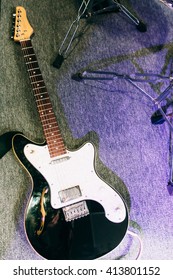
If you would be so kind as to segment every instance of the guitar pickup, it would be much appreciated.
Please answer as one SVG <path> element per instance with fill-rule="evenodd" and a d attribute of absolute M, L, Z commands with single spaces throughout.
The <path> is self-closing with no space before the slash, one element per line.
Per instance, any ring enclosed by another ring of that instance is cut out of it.
<path fill-rule="evenodd" d="M 82 196 L 82 194 L 79 186 L 78 185 L 67 189 L 65 189 L 61 191 L 59 191 L 59 196 L 62 203 L 68 202 L 68 201 L 76 199 Z"/>
<path fill-rule="evenodd" d="M 70 221 L 83 217 L 89 214 L 89 211 L 87 206 L 86 201 L 80 201 L 64 207 L 63 206 L 63 211 L 65 219 L 67 222 Z M 64 203 L 81 197 L 82 195 L 81 191 L 79 186 L 78 185 L 67 189 L 65 189 L 59 192 L 59 196 L 62 203 Z"/>

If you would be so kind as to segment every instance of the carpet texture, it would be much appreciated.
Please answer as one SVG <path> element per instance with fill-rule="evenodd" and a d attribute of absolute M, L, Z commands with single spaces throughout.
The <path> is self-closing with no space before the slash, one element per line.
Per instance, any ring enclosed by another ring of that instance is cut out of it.
<path fill-rule="evenodd" d="M 59 125 L 67 147 L 74 148 L 87 139 L 94 142 L 98 150 L 99 157 L 96 161 L 96 167 L 99 175 L 116 189 L 120 193 L 127 204 L 129 211 L 129 229 L 136 233 L 142 239 L 143 247 L 141 259 L 145 260 L 164 259 L 173 259 L 173 197 L 169 195 L 167 188 L 169 177 L 169 143 L 170 132 L 167 124 L 155 125 L 151 124 L 151 117 L 155 110 L 154 103 L 141 92 L 126 80 L 117 78 L 107 81 L 95 81 L 89 80 L 75 81 L 70 77 L 75 73 L 89 70 L 100 71 L 111 71 L 120 74 L 131 75 L 135 73 L 152 73 L 170 76 L 170 64 L 173 57 L 173 32 L 172 27 L 173 11 L 158 0 L 125 0 L 121 1 L 131 12 L 147 24 L 147 32 L 140 32 L 132 22 L 121 12 L 99 15 L 87 20 L 82 18 L 70 51 L 59 70 L 52 65 L 58 53 L 59 48 L 70 25 L 77 15 L 78 4 L 76 0 L 9 1 L 1 0 L 1 36 L 0 53 L 1 57 L 0 74 L 0 102 L 1 106 L 0 115 L 0 135 L 8 131 L 20 131 L 33 141 L 40 142 L 44 140 L 42 129 L 21 51 L 20 45 L 10 39 L 12 23 L 12 14 L 17 6 L 23 6 L 27 12 L 28 19 L 34 30 L 32 42 L 53 106 Z M 0 220 L 1 224 L 0 233 L 0 259 L 42 259 L 32 249 L 26 238 L 23 224 L 25 208 L 32 188 L 30 179 L 15 157 L 11 149 L 0 161 Z M 115 254 L 115 259 L 135 259 L 139 250 L 139 241 L 127 233 Z M 161 79 L 155 82 L 137 83 L 141 88 L 155 99 L 168 86 L 169 80 Z"/>

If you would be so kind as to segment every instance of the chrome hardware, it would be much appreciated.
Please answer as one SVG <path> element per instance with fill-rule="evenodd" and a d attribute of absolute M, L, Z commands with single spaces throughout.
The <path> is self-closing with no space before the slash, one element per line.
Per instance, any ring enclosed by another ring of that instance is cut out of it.
<path fill-rule="evenodd" d="M 89 215 L 89 211 L 87 206 L 86 201 L 83 201 L 76 203 L 69 206 L 67 206 L 63 208 L 63 212 L 65 217 L 65 220 L 68 222 L 85 216 Z"/>

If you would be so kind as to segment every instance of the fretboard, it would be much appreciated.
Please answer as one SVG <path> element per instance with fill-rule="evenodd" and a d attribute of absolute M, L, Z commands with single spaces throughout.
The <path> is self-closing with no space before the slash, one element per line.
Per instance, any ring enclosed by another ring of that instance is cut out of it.
<path fill-rule="evenodd" d="M 25 62 L 30 79 L 32 87 L 36 102 L 37 107 L 40 117 L 44 133 L 48 147 L 50 155 L 50 157 L 54 157 L 65 154 L 66 152 L 65 146 L 56 119 L 48 93 L 41 73 L 35 53 L 32 44 L 31 39 L 23 41 L 20 41 Z"/>

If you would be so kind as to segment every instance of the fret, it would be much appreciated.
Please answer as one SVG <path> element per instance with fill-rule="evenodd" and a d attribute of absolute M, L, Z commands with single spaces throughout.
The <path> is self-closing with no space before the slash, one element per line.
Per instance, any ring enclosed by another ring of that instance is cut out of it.
<path fill-rule="evenodd" d="M 60 146 L 63 147 L 63 141 L 61 137 L 57 138 L 56 140 L 52 140 L 52 139 L 47 141 L 50 145 L 51 146 L 56 146 L 58 149 Z"/>
<path fill-rule="evenodd" d="M 53 120 L 57 121 L 56 120 L 56 118 L 54 116 L 53 118 L 49 118 L 49 120 L 48 118 L 49 122 Z M 45 116 L 44 119 L 43 118 L 42 123 L 45 122 L 47 122 L 47 119 L 45 119 Z"/>
<path fill-rule="evenodd" d="M 33 53 L 29 54 L 26 52 L 22 53 L 24 54 L 24 57 L 25 63 L 31 61 L 29 62 L 33 61 L 31 62 L 37 62 L 37 59 L 35 54 Z"/>
<path fill-rule="evenodd" d="M 63 144 L 63 140 L 60 134 L 60 132 L 56 134 L 54 133 L 56 132 L 53 133 L 52 130 L 48 129 L 50 130 L 45 130 L 44 128 L 44 134 L 45 132 L 47 142 L 53 142 L 54 140 L 58 140 L 58 142 L 62 142 Z M 52 133 L 54 135 L 51 136 Z"/>
<path fill-rule="evenodd" d="M 49 152 L 53 154 L 56 153 L 54 154 L 58 153 L 62 153 L 66 152 L 65 148 L 63 147 L 57 148 L 59 147 L 54 146 L 56 147 L 52 147 L 49 145 L 48 144 Z"/>
<path fill-rule="evenodd" d="M 47 135 L 45 136 L 51 135 L 51 134 L 56 132 L 57 130 L 57 134 L 61 135 L 60 134 L 60 131 L 57 125 L 58 124 L 55 124 L 50 126 L 48 125 L 43 125 L 43 129 L 45 134 Z"/>
<path fill-rule="evenodd" d="M 50 132 L 55 129 L 57 129 L 57 127 L 56 123 L 51 123 L 53 124 L 41 124 L 43 125 L 43 129 L 46 133 L 47 131 Z"/>
<path fill-rule="evenodd" d="M 51 133 L 51 136 L 50 134 L 50 133 L 49 133 L 46 138 L 46 139 L 51 141 L 52 140 L 55 138 L 56 139 L 58 139 L 60 137 L 62 137 L 58 135 L 60 134 Z"/>
<path fill-rule="evenodd" d="M 37 62 L 37 59 L 35 55 L 31 55 L 33 56 L 30 55 L 28 56 L 24 56 L 25 62 L 25 64 L 29 64 Z"/>
<path fill-rule="evenodd" d="M 42 95 L 48 96 L 48 94 L 46 90 L 45 92 L 39 93 L 35 93 L 35 97 Z"/>
<path fill-rule="evenodd" d="M 45 84 L 43 80 L 41 81 L 34 81 L 31 83 L 35 90 L 35 86 L 36 88 L 41 87 L 41 88 L 45 87 Z"/>
<path fill-rule="evenodd" d="M 25 62 L 27 65 L 31 63 L 34 63 L 38 61 L 28 61 L 30 62 Z"/>
<path fill-rule="evenodd" d="M 43 101 L 50 100 L 49 96 L 47 95 L 49 94 L 38 94 L 35 96 L 36 100 L 37 101 Z"/>
<path fill-rule="evenodd" d="M 30 78 L 36 77 L 37 78 L 39 76 L 43 77 L 42 76 L 41 74 L 35 74 L 37 75 L 33 74 L 35 75 L 30 75 Z"/>
<path fill-rule="evenodd" d="M 27 64 L 26 65 L 29 70 L 33 70 L 37 68 L 38 69 L 39 68 L 38 63 L 36 60 L 35 62 L 34 62 Z"/>
<path fill-rule="evenodd" d="M 32 46 L 31 40 L 26 40 L 24 41 L 20 41 L 25 62 L 31 83 L 36 102 L 37 107 L 40 117 L 44 133 L 47 143 L 50 157 L 54 157 L 60 155 L 66 154 L 66 151 L 63 139 L 61 135 L 57 121 L 55 115 L 53 111 L 51 102 L 44 82 L 38 63 L 34 50 Z"/>
<path fill-rule="evenodd" d="M 44 127 L 49 121 L 50 126 L 51 125 L 55 122 L 56 122 L 56 119 L 54 118 L 50 119 L 52 120 L 48 119 L 50 120 L 47 119 L 41 120 Z"/>
<path fill-rule="evenodd" d="M 42 116 L 48 116 L 49 114 L 53 114 L 54 116 L 54 113 L 52 109 L 50 108 L 46 108 L 44 105 L 44 110 L 42 111 L 43 110 L 39 110 L 39 112 L 41 115 Z"/>
<path fill-rule="evenodd" d="M 36 99 L 37 104 L 39 104 L 39 107 L 42 103 L 43 107 L 45 103 L 46 105 L 47 100 L 50 100 L 49 97 L 48 98 L 44 98 Z"/>
<path fill-rule="evenodd" d="M 32 89 L 34 90 L 44 89 L 43 88 L 45 89 L 45 86 L 41 86 L 43 87 L 38 87 Z"/>
<path fill-rule="evenodd" d="M 49 105 L 50 107 L 51 105 L 51 103 L 39 104 L 37 103 L 38 112 L 39 111 L 41 106 L 41 111 L 43 111 L 45 106 Z"/>
<path fill-rule="evenodd" d="M 58 143 L 58 147 L 62 145 L 63 145 L 63 141 L 60 137 L 58 138 L 52 139 L 48 139 L 47 142 L 51 144 L 49 145 L 55 145 L 56 144 L 57 145 Z"/>
<path fill-rule="evenodd" d="M 42 80 L 38 80 L 38 81 L 34 79 L 31 79 L 31 82 L 32 86 L 40 87 L 38 86 L 43 87 L 44 86 L 45 87 L 44 81 Z M 34 81 L 33 82 L 33 80 L 34 80 Z"/>
<path fill-rule="evenodd" d="M 61 147 L 60 149 L 56 147 L 50 147 L 49 145 L 49 153 L 58 156 L 56 155 L 60 155 L 64 154 L 65 150 L 65 149 Z"/>
<path fill-rule="evenodd" d="M 39 79 L 38 81 L 31 82 L 32 86 L 33 85 L 36 83 L 37 83 L 36 86 L 38 85 L 38 87 L 41 83 L 43 88 L 43 84 L 45 87 L 44 81 Z M 32 79 L 30 80 L 35 80 L 33 79 Z"/>
<path fill-rule="evenodd" d="M 64 147 L 62 140 L 60 144 L 59 143 L 57 147 L 57 143 L 51 143 L 53 142 L 49 143 L 49 147 L 50 149 L 54 149 L 55 146 L 57 151 L 58 150 L 65 148 Z"/>
<path fill-rule="evenodd" d="M 66 153 L 66 150 L 64 146 L 63 148 L 63 146 L 59 148 L 60 147 L 55 146 L 53 147 L 48 144 L 48 147 L 50 155 L 55 155 L 53 156 L 61 155 Z"/>
<path fill-rule="evenodd" d="M 54 137 L 58 137 L 61 136 L 59 128 L 56 128 L 56 130 L 54 129 L 49 129 L 49 130 L 47 133 L 45 130 L 46 138 L 46 139 Z"/>
<path fill-rule="evenodd" d="M 35 56 L 35 54 L 33 53 L 25 55 L 24 54 L 24 58 L 30 57 L 31 56 Z"/>
<path fill-rule="evenodd" d="M 54 124 L 58 125 L 57 124 L 55 117 L 53 122 L 52 122 L 49 120 L 47 120 L 48 124 L 46 123 L 47 124 L 43 124 L 44 128 L 49 127 L 51 128 Z"/>
<path fill-rule="evenodd" d="M 49 144 L 48 148 L 49 146 L 49 152 L 52 153 L 57 152 L 55 153 L 59 152 L 57 153 L 61 153 L 66 150 L 65 149 L 64 147 L 50 146 Z"/>
<path fill-rule="evenodd" d="M 51 145 L 49 145 L 49 152 L 50 152 L 54 153 L 55 151 L 55 149 L 58 153 L 63 151 L 65 149 L 63 147 L 59 147 L 61 148 L 54 146 L 56 147 L 51 147 Z"/>
<path fill-rule="evenodd" d="M 40 105 L 37 105 L 38 109 L 40 108 L 38 107 L 42 107 L 41 111 L 42 110 L 46 108 L 43 108 L 43 105 L 44 104 Z M 50 106 L 50 110 L 51 108 L 51 103 L 48 103 L 44 105 L 45 106 L 48 106 L 46 105 Z"/>
<path fill-rule="evenodd" d="M 41 73 L 39 68 L 31 68 L 33 69 L 28 69 L 26 70 L 30 73 L 31 70 L 31 73 L 35 74 L 33 73 L 39 73 L 37 72 Z M 33 71 L 33 72 L 32 73 L 32 71 Z"/>
<path fill-rule="evenodd" d="M 32 49 L 33 52 L 33 47 L 25 47 L 21 49 L 23 50 L 27 50 Z"/>
<path fill-rule="evenodd" d="M 34 89 L 33 87 L 34 95 L 35 96 L 37 94 L 41 94 L 46 92 L 44 91 L 47 91 L 46 87 L 44 86 L 40 88 L 36 88 Z"/>
<path fill-rule="evenodd" d="M 33 72 L 29 72 L 29 74 L 31 81 L 38 81 L 43 80 L 42 74 L 40 73 L 36 73 L 34 70 Z"/>
<path fill-rule="evenodd" d="M 35 95 L 36 102 L 37 101 L 41 101 L 45 99 L 46 101 L 46 98 L 49 102 L 50 104 L 50 99 L 48 93 L 46 92 L 41 93 L 43 92 L 38 92 L 41 90 L 38 89 Z M 34 89 L 33 90 L 34 92 Z"/>
<path fill-rule="evenodd" d="M 64 144 L 62 140 L 63 139 L 59 139 L 55 140 L 51 140 L 46 142 L 51 146 L 55 146 L 59 148 L 64 148 Z"/>
<path fill-rule="evenodd" d="M 52 129 L 56 128 L 57 130 L 57 124 L 55 121 L 54 123 L 44 124 L 43 127 L 44 131 L 50 130 L 49 131 Z"/>

